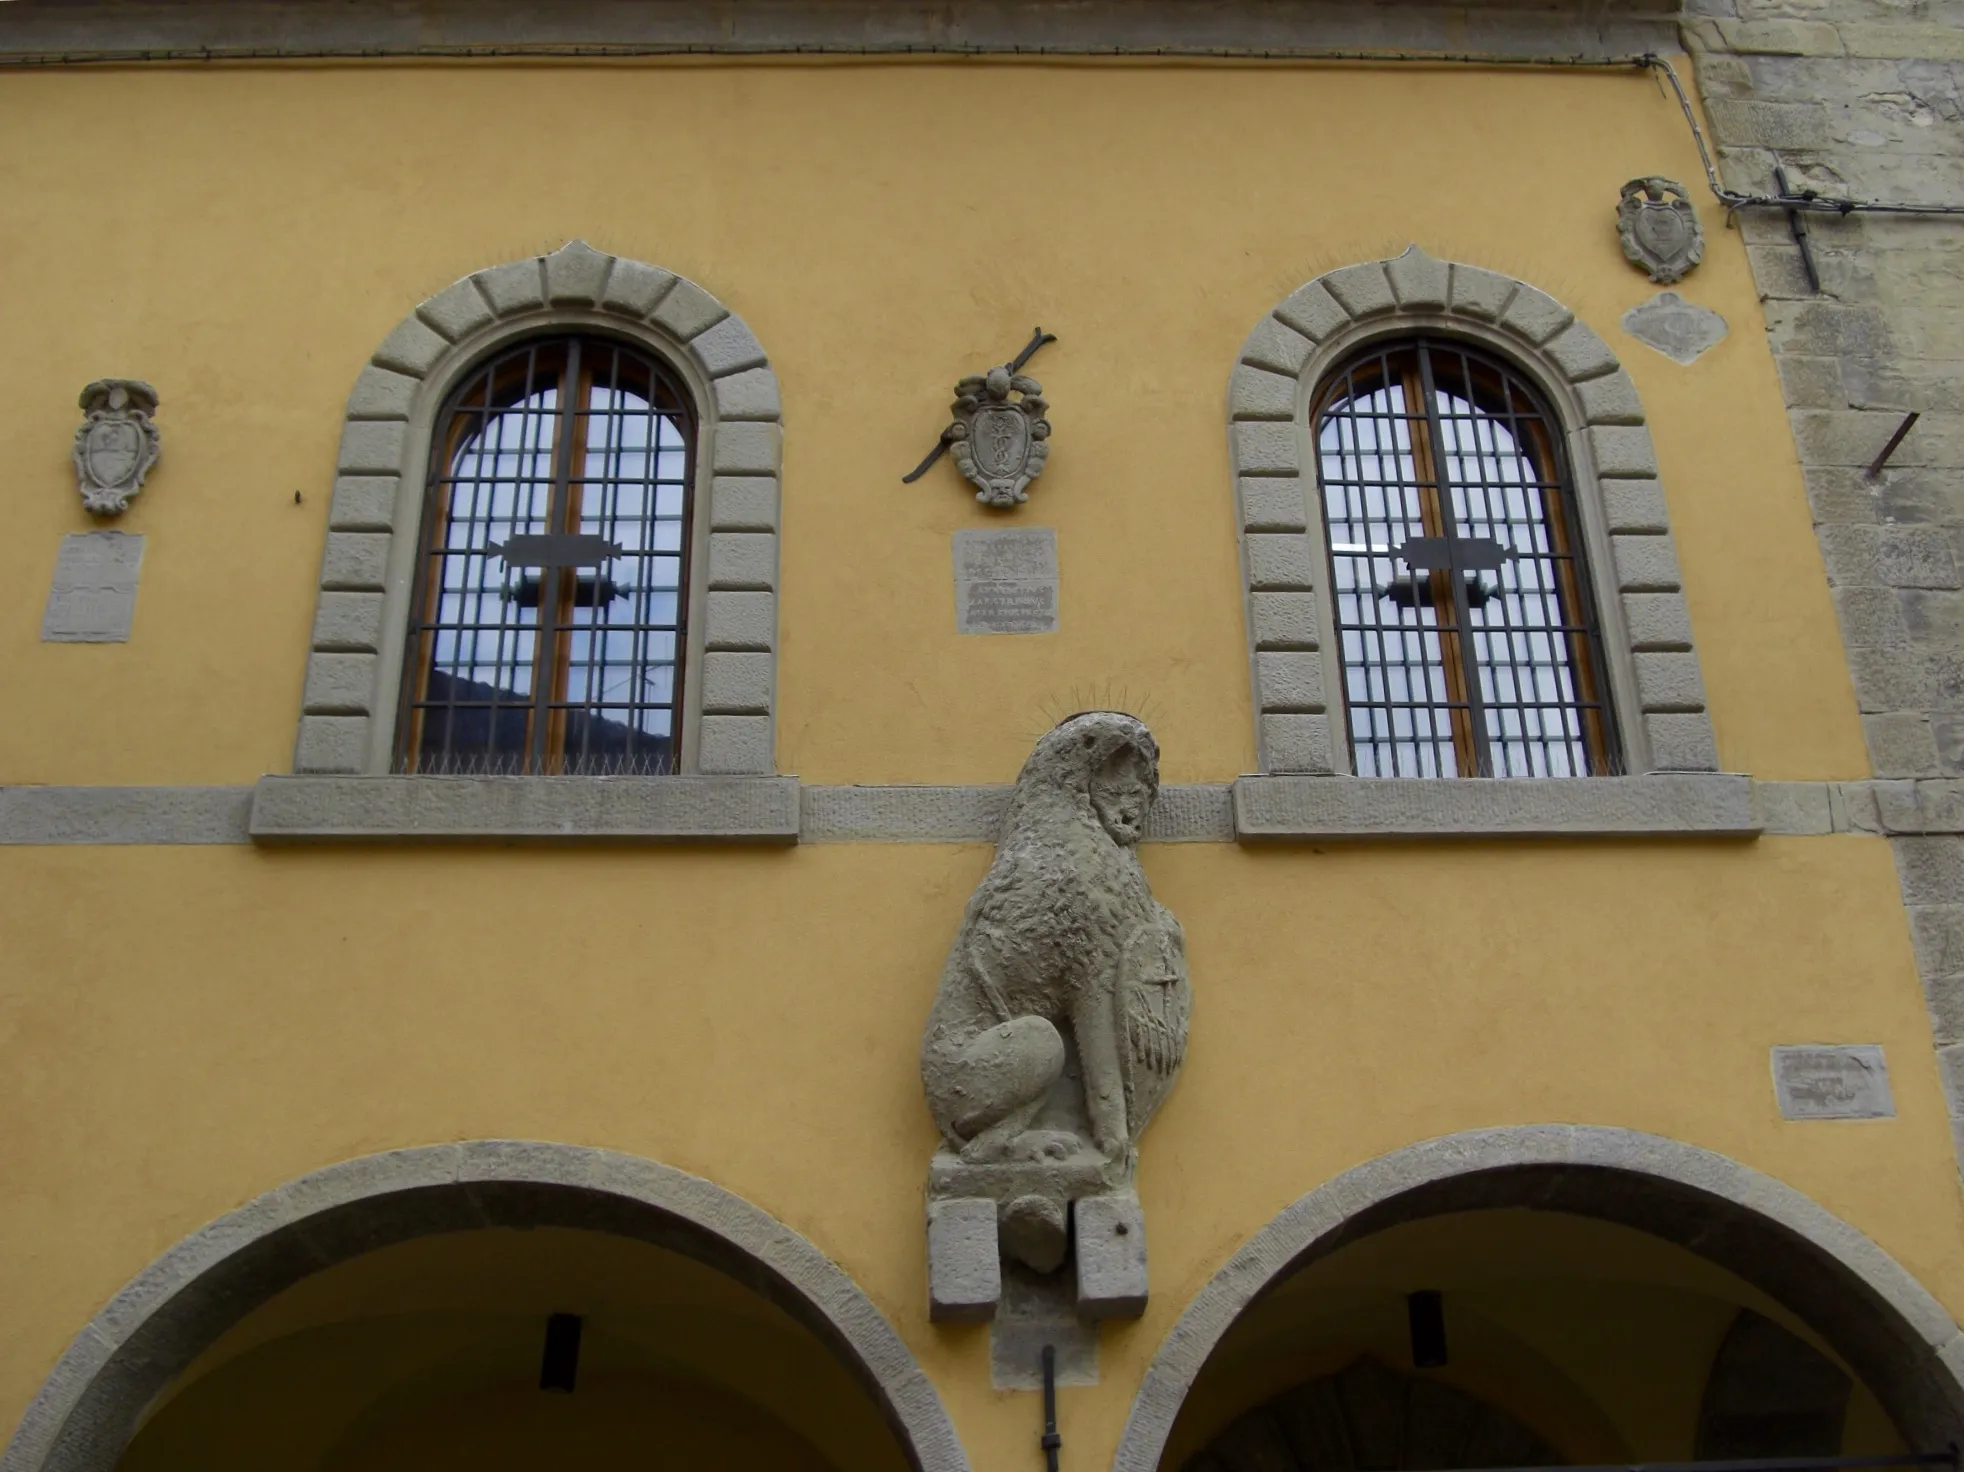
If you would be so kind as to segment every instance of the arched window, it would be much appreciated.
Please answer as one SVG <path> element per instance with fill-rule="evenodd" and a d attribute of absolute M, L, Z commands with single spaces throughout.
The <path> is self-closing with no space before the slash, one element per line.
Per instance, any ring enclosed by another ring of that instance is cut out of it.
<path fill-rule="evenodd" d="M 1529 382 L 1497 358 L 1454 340 L 1417 337 L 1375 344 L 1343 361 L 1320 386 L 1310 408 L 1354 771 L 1365 777 L 1560 777 L 1608 774 L 1620 769 L 1600 633 L 1570 476 L 1556 419 Z"/>
<path fill-rule="evenodd" d="M 695 409 L 677 374 L 653 354 L 602 335 L 582 334 L 533 339 L 507 349 L 470 371 L 442 409 L 434 428 L 409 620 L 395 752 L 398 772 L 487 774 L 658 774 L 677 769 L 688 618 Z"/>

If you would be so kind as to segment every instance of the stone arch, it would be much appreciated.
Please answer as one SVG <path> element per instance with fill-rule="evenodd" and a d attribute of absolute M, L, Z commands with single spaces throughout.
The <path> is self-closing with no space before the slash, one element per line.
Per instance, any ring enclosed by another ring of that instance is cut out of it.
<path fill-rule="evenodd" d="M 1357 1166 L 1299 1198 L 1236 1252 L 1187 1306 L 1153 1358 L 1129 1415 L 1113 1464 L 1114 1472 L 1154 1472 L 1187 1392 L 1213 1349 L 1245 1308 L 1300 1267 L 1402 1221 L 1479 1208 L 1527 1207 L 1594 1217 L 1638 1228 L 1703 1256 L 1764 1290 L 1808 1322 L 1856 1368 L 1904 1433 L 1927 1450 L 1950 1444 L 1964 1427 L 1964 1334 L 1942 1305 L 1878 1245 L 1801 1193 L 1725 1156 L 1658 1136 L 1612 1127 L 1541 1125 L 1470 1131 L 1415 1144 Z"/>
<path fill-rule="evenodd" d="M 1397 258 L 1346 266 L 1317 277 L 1287 296 L 1248 334 L 1230 379 L 1228 397 L 1261 771 L 1328 774 L 1344 770 L 1346 744 L 1331 719 L 1341 715 L 1342 670 L 1321 631 L 1329 626 L 1327 555 L 1306 406 L 1324 376 L 1344 357 L 1375 338 L 1431 331 L 1470 340 L 1509 358 L 1538 382 L 1561 417 L 1592 569 L 1615 708 L 1629 771 L 1715 771 L 1717 756 L 1650 433 L 1634 386 L 1607 345 L 1568 309 L 1528 283 L 1479 267 L 1436 260 L 1414 245 Z"/>
<path fill-rule="evenodd" d="M 423 302 L 388 335 L 360 374 L 346 405 L 295 754 L 295 772 L 350 775 L 387 773 L 432 422 L 459 375 L 500 343 L 544 329 L 591 329 L 635 339 L 672 363 L 688 382 L 700 412 L 695 543 L 702 569 L 690 657 L 698 676 L 684 696 L 694 728 L 695 769 L 706 774 L 756 775 L 773 773 L 781 401 L 776 376 L 750 327 L 700 286 L 665 269 L 598 251 L 577 239 L 550 254 L 478 271 Z"/>
<path fill-rule="evenodd" d="M 574 1145 L 520 1141 L 480 1141 L 393 1151 L 340 1163 L 277 1187 L 184 1239 L 132 1279 L 75 1338 L 33 1400 L 0 1460 L 0 1472 L 110 1472 L 152 1400 L 232 1324 L 300 1278 L 366 1252 L 421 1236 L 495 1226 L 566 1226 L 634 1238 L 692 1256 L 756 1290 L 812 1330 L 859 1377 L 914 1467 L 923 1472 L 967 1472 L 969 1463 L 937 1392 L 895 1330 L 852 1280 L 805 1238 L 753 1205 L 703 1179 L 637 1156 Z"/>

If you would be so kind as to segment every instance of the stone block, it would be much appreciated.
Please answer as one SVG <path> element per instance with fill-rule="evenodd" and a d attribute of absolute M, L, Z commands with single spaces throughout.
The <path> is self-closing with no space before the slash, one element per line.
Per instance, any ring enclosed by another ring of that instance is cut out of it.
<path fill-rule="evenodd" d="M 647 319 L 677 280 L 673 273 L 635 261 L 620 259 L 615 262 L 605 285 L 600 303 L 604 310 L 637 319 Z"/>
<path fill-rule="evenodd" d="M 1755 782 L 1753 795 L 1756 813 L 1768 835 L 1825 835 L 1834 831 L 1833 811 L 1828 784 L 1820 782 L 1774 782 Z"/>
<path fill-rule="evenodd" d="M 319 594 L 310 647 L 318 651 L 359 652 L 379 652 L 384 599 L 382 593 L 329 591 Z"/>
<path fill-rule="evenodd" d="M 1862 716 L 1862 721 L 1872 766 L 1877 776 L 1891 778 L 1935 777 L 1943 774 L 1931 722 L 1925 713 L 1905 711 Z"/>
<path fill-rule="evenodd" d="M 1645 712 L 1693 712 L 1705 709 L 1705 696 L 1696 655 L 1688 652 L 1647 652 L 1633 655 L 1639 698 Z"/>
<path fill-rule="evenodd" d="M 1243 363 L 1237 365 L 1231 376 L 1229 390 L 1229 419 L 1276 420 L 1293 419 L 1299 386 L 1297 379 Z"/>
<path fill-rule="evenodd" d="M 1129 1318 L 1142 1315 L 1148 1299 L 1148 1270 L 1143 1212 L 1137 1196 L 1126 1193 L 1081 1197 L 1072 1207 L 1077 1279 L 1077 1311 L 1086 1319 Z"/>
<path fill-rule="evenodd" d="M 1869 648 L 1851 645 L 1845 652 L 1860 711 L 1874 713 L 1926 708 L 1932 704 L 1930 684 L 1923 670 L 1906 658 L 1900 648 Z"/>
<path fill-rule="evenodd" d="M 1811 516 L 1822 532 L 1830 525 L 1875 523 L 1883 519 L 1881 495 L 1885 488 L 1884 483 L 1868 481 L 1859 471 L 1840 467 L 1810 467 L 1802 466 Z"/>
<path fill-rule="evenodd" d="M 60 542 L 40 635 L 42 642 L 120 643 L 129 641 L 146 537 L 117 531 L 103 530 L 65 535 Z"/>
<path fill-rule="evenodd" d="M 1259 709 L 1264 713 L 1318 713 L 1325 709 L 1321 658 L 1312 652 L 1259 651 L 1255 657 L 1256 692 Z"/>
<path fill-rule="evenodd" d="M 1869 585 L 1833 586 L 1832 593 L 1844 639 L 1849 645 L 1879 648 L 1904 648 L 1910 643 L 1910 634 L 1904 618 L 1901 595 L 1893 588 Z"/>
<path fill-rule="evenodd" d="M 1250 610 L 1253 640 L 1257 650 L 1313 650 L 1319 647 L 1319 612 L 1314 594 L 1294 592 L 1258 592 L 1250 596 Z"/>
<path fill-rule="evenodd" d="M 1830 146 L 1831 141 L 1826 107 L 1819 102 L 1799 103 L 1712 99 L 1706 103 L 1715 132 L 1729 144 L 1743 144 L 1780 150 L 1818 150 Z"/>
<path fill-rule="evenodd" d="M 1598 474 L 1606 478 L 1640 477 L 1655 478 L 1659 473 L 1653 444 L 1648 429 L 1641 426 L 1609 426 L 1590 426 L 1587 436 Z"/>
<path fill-rule="evenodd" d="M 1240 356 L 1241 363 L 1293 378 L 1300 374 L 1314 348 L 1312 341 L 1273 315 L 1261 319 L 1244 342 Z"/>
<path fill-rule="evenodd" d="M 1231 424 L 1230 433 L 1236 471 L 1241 475 L 1295 475 L 1301 472 L 1300 441 L 1297 426 L 1292 422 L 1240 421 Z"/>
<path fill-rule="evenodd" d="M 330 504 L 329 527 L 336 531 L 391 531 L 393 526 L 399 490 L 399 479 L 393 474 L 385 476 L 341 476 L 336 479 Z"/>
<path fill-rule="evenodd" d="M 1650 750 L 1650 768 L 1657 772 L 1719 772 L 1720 766 L 1710 717 L 1701 713 L 1646 713 L 1643 718 L 1646 740 Z"/>
<path fill-rule="evenodd" d="M 1760 299 L 1813 299 L 1818 294 L 1807 276 L 1803 259 L 1797 247 L 1779 244 L 1749 245 L 1747 253 Z M 1789 393 L 1788 407 L 1812 407 L 1836 409 L 1846 407 L 1845 401 L 1837 395 L 1829 396 L 1818 393 L 1798 401 Z M 1816 267 L 1821 268 L 1821 258 L 1816 255 Z"/>
<path fill-rule="evenodd" d="M 727 310 L 708 293 L 691 281 L 677 277 L 668 291 L 663 294 L 652 314 L 652 320 L 669 331 L 679 340 L 687 342 L 699 335 L 728 315 Z"/>
<path fill-rule="evenodd" d="M 302 716 L 293 766 L 297 773 L 332 774 L 358 774 L 363 770 L 366 760 L 370 729 L 369 718 L 360 716 Z"/>
<path fill-rule="evenodd" d="M 730 650 L 771 651 L 775 644 L 775 599 L 773 593 L 757 591 L 715 591 L 707 594 L 705 602 L 704 644 L 705 650 Z"/>
<path fill-rule="evenodd" d="M 1839 32 L 1833 24 L 1789 19 L 1751 20 L 1721 20 L 1714 22 L 1725 48 L 1735 52 L 1774 55 L 1838 57 L 1844 54 Z"/>
<path fill-rule="evenodd" d="M 1614 533 L 1663 533 L 1669 531 L 1669 519 L 1660 483 L 1655 479 L 1632 478 L 1628 479 L 1605 479 L 1601 485 L 1608 529 Z"/>
<path fill-rule="evenodd" d="M 1534 344 L 1546 343 L 1573 321 L 1572 314 L 1553 298 L 1531 286 L 1519 284 L 1499 319 L 1501 324 Z"/>
<path fill-rule="evenodd" d="M 384 588 L 389 547 L 392 539 L 388 534 L 339 532 L 332 530 L 327 537 L 322 566 L 321 585 L 323 589 L 358 591 L 380 590 Z"/>
<path fill-rule="evenodd" d="M 1616 535 L 1611 538 L 1613 559 L 1620 589 L 1625 592 L 1656 591 L 1678 591 L 1682 585 L 1672 537 L 1665 535 Z"/>
<path fill-rule="evenodd" d="M 303 705 L 305 713 L 311 715 L 364 715 L 370 712 L 378 656 L 372 653 L 315 652 L 308 658 Z"/>
<path fill-rule="evenodd" d="M 1593 778 L 1424 780 L 1272 775 L 1241 777 L 1232 786 L 1239 841 L 1422 837 L 1706 835 L 1747 836 L 1759 833 L 1751 780 L 1739 775 L 1673 773 Z"/>
<path fill-rule="evenodd" d="M 1878 1045 L 1849 1045 L 1776 1046 L 1771 1051 L 1772 1074 L 1780 1113 L 1787 1120 L 1862 1120 L 1894 1118 L 1895 1110 L 1883 1049 Z"/>
<path fill-rule="evenodd" d="M 1002 1293 L 1001 1265 L 997 1239 L 997 1204 L 988 1198 L 961 1198 L 930 1202 L 927 1214 L 929 1295 L 930 1319 L 935 1322 L 976 1322 L 994 1319 Z"/>
<path fill-rule="evenodd" d="M 1273 315 L 1298 332 L 1314 341 L 1322 341 L 1348 325 L 1351 319 L 1349 314 L 1320 281 L 1309 283 L 1295 291 L 1276 308 Z"/>
<path fill-rule="evenodd" d="M 1929 589 L 1955 589 L 1961 585 L 1954 546 L 1943 530 L 1931 527 L 1884 527 L 1879 529 L 1877 540 L 1877 566 L 1882 581 L 1894 587 Z"/>
<path fill-rule="evenodd" d="M 1617 371 L 1619 366 L 1617 358 L 1600 337 L 1581 321 L 1572 321 L 1545 345 L 1545 349 L 1569 379 L 1577 381 L 1597 378 Z"/>
<path fill-rule="evenodd" d="M 1769 302 L 1765 308 L 1770 344 L 1776 355 L 1794 352 L 1817 356 L 1885 356 L 1894 353 L 1892 335 L 1878 307 L 1817 300 L 1806 302 Z M 1776 212 L 1766 211 L 1769 221 L 1778 221 Z M 1785 224 L 1777 225 L 1784 239 Z"/>
<path fill-rule="evenodd" d="M 690 340 L 689 347 L 709 377 L 716 378 L 766 365 L 767 360 L 762 346 L 740 318 L 726 316 L 712 326 Z"/>
<path fill-rule="evenodd" d="M 422 380 L 370 364 L 360 374 L 347 402 L 346 413 L 349 418 L 366 419 L 406 419 L 409 415 Z"/>
<path fill-rule="evenodd" d="M 761 366 L 713 380 L 711 390 L 716 417 L 722 421 L 745 420 L 776 420 L 782 417 L 781 400 L 776 375 L 767 367 Z"/>
<path fill-rule="evenodd" d="M 1315 587 L 1316 569 L 1314 552 L 1309 537 L 1299 534 L 1258 533 L 1245 536 L 1244 543 L 1249 586 L 1254 591 L 1309 591 Z"/>
<path fill-rule="evenodd" d="M 1912 940 L 1920 974 L 1926 976 L 1964 973 L 1964 904 L 1911 905 L 1908 910 Z"/>
<path fill-rule="evenodd" d="M 1384 271 L 1399 305 L 1407 311 L 1444 311 L 1449 297 L 1449 263 L 1433 258 L 1415 244 L 1398 256 L 1384 263 Z"/>
<path fill-rule="evenodd" d="M 1687 604 L 1681 593 L 1631 593 L 1622 597 L 1626 629 L 1631 647 L 1639 651 L 1680 651 L 1692 649 L 1692 637 Z"/>
<path fill-rule="evenodd" d="M 1301 481 L 1295 477 L 1240 477 L 1237 483 L 1244 532 L 1305 532 L 1308 526 L 1308 511 Z"/>
<path fill-rule="evenodd" d="M 774 590 L 777 564 L 775 535 L 743 532 L 713 532 L 710 537 L 708 587 L 713 590 Z"/>
<path fill-rule="evenodd" d="M 1882 583 L 1880 556 L 1880 533 L 1877 527 L 1867 524 L 1840 524 L 1818 526 L 1817 537 L 1830 583 L 1836 586 L 1875 585 Z"/>
<path fill-rule="evenodd" d="M 713 479 L 711 489 L 711 530 L 716 531 L 748 531 L 775 532 L 778 520 L 779 484 L 776 476 L 718 476 Z"/>
<path fill-rule="evenodd" d="M 546 304 L 543 272 L 540 259 L 536 258 L 509 263 L 477 273 L 473 278 L 496 314 L 503 317 L 526 311 L 542 309 Z"/>
<path fill-rule="evenodd" d="M 1455 263 L 1451 268 L 1451 308 L 1455 313 L 1481 320 L 1498 321 L 1517 285 L 1512 278 L 1484 269 Z"/>
<path fill-rule="evenodd" d="M 1388 313 L 1397 309 L 1398 303 L 1380 263 L 1372 262 L 1343 267 L 1328 273 L 1320 279 L 1330 293 L 1352 318 L 1361 319 Z"/>
<path fill-rule="evenodd" d="M 1323 714 L 1262 714 L 1259 720 L 1261 754 L 1265 773 L 1328 774 L 1334 770 L 1330 718 Z"/>
<path fill-rule="evenodd" d="M 495 316 L 488 302 L 472 280 L 468 278 L 454 283 L 420 305 L 416 313 L 422 321 L 452 343 L 492 322 Z"/>
<path fill-rule="evenodd" d="M 738 422 L 718 424 L 713 432 L 712 469 L 716 475 L 736 474 L 775 475 L 779 469 L 781 452 L 781 430 L 775 422 Z"/>
<path fill-rule="evenodd" d="M 600 301 L 614 257 L 595 250 L 582 240 L 573 240 L 544 258 L 546 299 L 553 305 L 592 306 Z"/>
<path fill-rule="evenodd" d="M 423 321 L 413 316 L 403 320 L 389 335 L 375 353 L 372 360 L 375 365 L 418 378 L 425 377 L 440 359 L 448 346 L 447 340 Z"/>
<path fill-rule="evenodd" d="M 1913 905 L 1964 904 L 1964 837 L 1946 836 L 1904 836 L 1893 838 L 1891 845 L 1905 904 Z"/>
<path fill-rule="evenodd" d="M 774 677 L 774 658 L 770 653 L 748 652 L 710 652 L 703 656 L 701 687 L 702 710 L 708 714 L 731 715 L 767 714 L 771 711 Z"/>
<path fill-rule="evenodd" d="M 1644 412 L 1635 388 L 1627 373 L 1619 370 L 1578 385 L 1577 391 L 1587 424 L 1638 425 L 1644 423 Z"/>
<path fill-rule="evenodd" d="M 740 775 L 744 774 L 767 775 L 774 771 L 772 719 L 764 715 L 705 715 L 700 720 L 697 767 L 705 774 Z"/>
<path fill-rule="evenodd" d="M 1941 1048 L 1964 1042 L 1964 974 L 1924 978 L 1925 999 L 1935 1041 Z"/>
<path fill-rule="evenodd" d="M 1846 405 L 1839 360 L 1833 358 L 1790 354 L 1777 357 L 1775 361 L 1781 379 L 1784 399 L 1789 408 L 1840 408 Z M 1774 247 L 1753 247 L 1748 249 L 1754 260 L 1755 275 L 1764 282 L 1765 276 L 1757 252 L 1774 250 Z"/>
<path fill-rule="evenodd" d="M 1843 21 L 1838 27 L 1840 36 L 1849 57 L 1903 59 L 1923 63 L 1964 61 L 1964 30 L 1955 14 L 1947 25 L 1932 22 Z"/>
<path fill-rule="evenodd" d="M 369 474 L 393 475 L 401 469 L 407 433 L 407 424 L 396 420 L 349 420 L 344 423 L 338 455 L 337 469 L 342 474 L 354 475 Z"/>

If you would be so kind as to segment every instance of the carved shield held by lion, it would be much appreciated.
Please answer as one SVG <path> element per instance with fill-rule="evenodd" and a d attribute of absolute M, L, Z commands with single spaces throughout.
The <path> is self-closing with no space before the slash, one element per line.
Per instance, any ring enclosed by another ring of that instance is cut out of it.
<path fill-rule="evenodd" d="M 1156 917 L 1136 927 L 1125 945 L 1120 964 L 1120 1008 L 1123 1030 L 1122 1050 L 1128 1130 L 1134 1142 L 1171 1087 L 1184 1058 L 1191 1004 L 1183 931 L 1172 913 L 1155 902 Z"/>

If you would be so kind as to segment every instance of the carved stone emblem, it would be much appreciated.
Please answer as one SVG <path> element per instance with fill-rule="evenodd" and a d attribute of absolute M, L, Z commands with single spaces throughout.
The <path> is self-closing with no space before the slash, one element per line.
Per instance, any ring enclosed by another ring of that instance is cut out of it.
<path fill-rule="evenodd" d="M 96 515 L 113 516 L 127 510 L 129 499 L 140 491 L 145 477 L 160 455 L 161 435 L 152 418 L 158 404 L 158 394 L 149 384 L 131 380 L 107 379 L 90 383 L 79 398 L 86 420 L 76 433 L 72 455 L 85 508 Z"/>
<path fill-rule="evenodd" d="M 1624 252 L 1629 261 L 1645 269 L 1654 283 L 1667 284 L 1679 281 L 1701 262 L 1704 246 L 1703 232 L 1685 187 L 1659 175 L 1631 180 L 1623 186 L 1618 211 L 1618 228 Z"/>
<path fill-rule="evenodd" d="M 1072 716 L 1040 739 L 1016 782 L 993 865 L 974 893 L 946 963 L 922 1044 L 921 1071 L 929 1108 L 943 1139 L 929 1171 L 931 1288 L 937 1317 L 990 1317 L 999 1285 L 975 1292 L 977 1282 L 995 1280 L 999 1254 L 1044 1275 L 1064 1265 L 1076 1225 L 1078 1313 L 1090 1316 L 1141 1312 L 1145 1300 L 1143 1224 L 1132 1188 L 1139 1136 L 1170 1090 L 1186 1053 L 1190 999 L 1183 931 L 1152 894 L 1135 851 L 1158 787 L 1157 746 L 1143 722 L 1122 713 L 1099 711 Z"/>
<path fill-rule="evenodd" d="M 966 377 L 958 382 L 948 438 L 955 461 L 965 476 L 979 487 L 976 499 L 986 505 L 1008 507 L 1027 501 L 1027 486 L 1038 476 L 1047 458 L 1050 429 L 1040 383 L 1004 365 L 991 369 L 986 375 Z"/>
<path fill-rule="evenodd" d="M 1728 332 L 1728 323 L 1720 314 L 1686 301 L 1673 292 L 1663 291 L 1626 312 L 1621 319 L 1623 329 L 1639 340 L 1681 364 L 1689 364 L 1725 338 Z"/>

